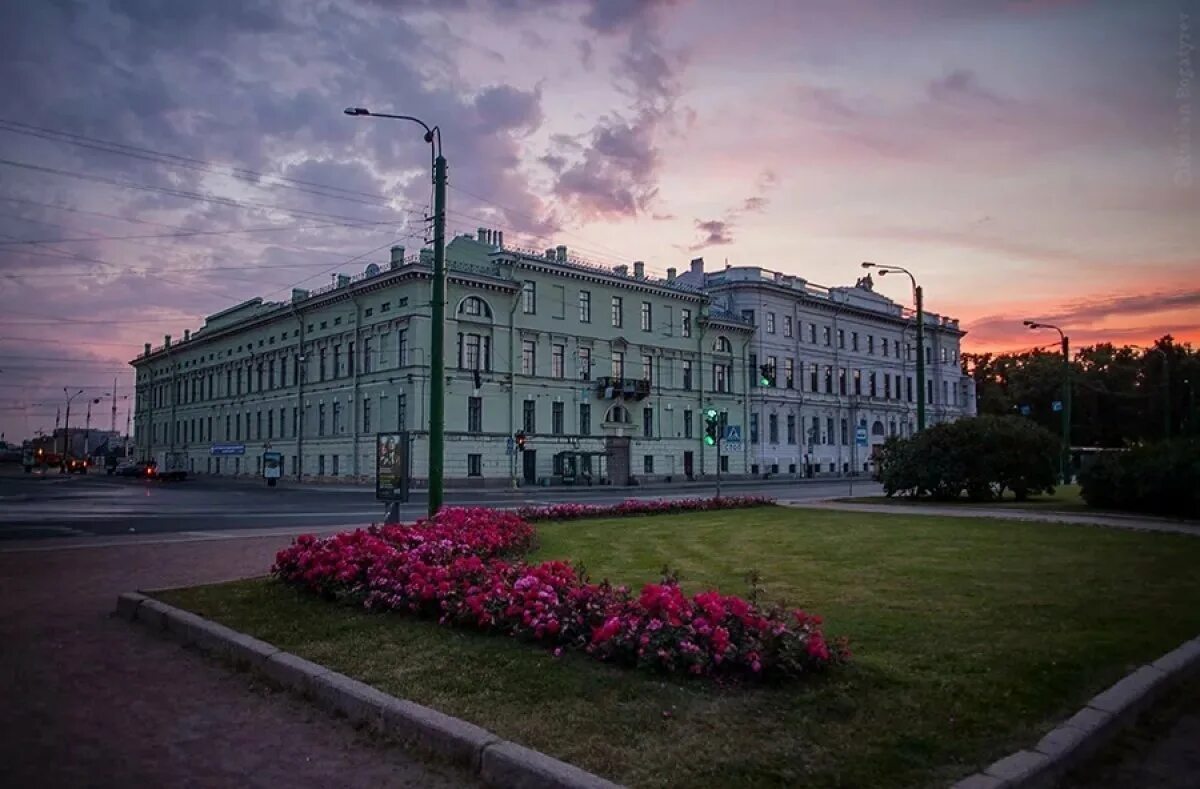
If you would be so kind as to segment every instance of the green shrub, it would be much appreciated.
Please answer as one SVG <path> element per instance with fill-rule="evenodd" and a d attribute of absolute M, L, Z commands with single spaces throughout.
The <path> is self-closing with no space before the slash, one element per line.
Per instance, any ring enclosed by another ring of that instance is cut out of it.
<path fill-rule="evenodd" d="M 1053 434 L 1028 420 L 1017 417 L 981 416 L 935 425 L 910 438 L 890 438 L 882 448 L 877 462 L 878 475 L 887 496 L 928 497 L 939 500 L 957 499 L 964 494 L 973 501 L 985 501 L 1000 497 L 1008 489 L 1020 500 L 1034 493 L 1053 492 L 1058 465 L 1059 441 Z"/>
<path fill-rule="evenodd" d="M 1140 445 L 1124 452 L 1102 454 L 1080 473 L 1081 495 L 1089 506 L 1185 517 L 1200 517 L 1200 440 L 1192 437 Z"/>

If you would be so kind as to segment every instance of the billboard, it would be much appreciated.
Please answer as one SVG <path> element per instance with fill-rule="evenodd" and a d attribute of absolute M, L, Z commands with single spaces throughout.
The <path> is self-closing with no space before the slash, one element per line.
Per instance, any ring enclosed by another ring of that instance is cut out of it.
<path fill-rule="evenodd" d="M 407 502 L 409 489 L 409 441 L 408 432 L 378 433 L 376 437 L 376 499 L 383 501 L 394 501 Z"/>

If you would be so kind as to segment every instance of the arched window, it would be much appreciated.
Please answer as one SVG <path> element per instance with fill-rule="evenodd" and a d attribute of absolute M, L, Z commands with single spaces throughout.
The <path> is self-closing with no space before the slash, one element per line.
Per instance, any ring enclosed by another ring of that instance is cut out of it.
<path fill-rule="evenodd" d="M 714 342 L 712 347 L 714 352 L 725 353 L 732 353 L 732 347 L 730 342 L 726 336 L 718 336 Z"/>
<path fill-rule="evenodd" d="M 626 424 L 630 423 L 630 416 L 628 410 L 621 405 L 618 404 L 611 407 L 605 417 L 605 422 Z"/>
<path fill-rule="evenodd" d="M 885 436 L 885 430 L 882 421 L 876 420 L 872 426 L 872 436 Z"/>
<path fill-rule="evenodd" d="M 492 312 L 489 306 L 483 299 L 476 296 L 469 296 L 460 303 L 457 314 L 477 317 L 492 318 Z"/>

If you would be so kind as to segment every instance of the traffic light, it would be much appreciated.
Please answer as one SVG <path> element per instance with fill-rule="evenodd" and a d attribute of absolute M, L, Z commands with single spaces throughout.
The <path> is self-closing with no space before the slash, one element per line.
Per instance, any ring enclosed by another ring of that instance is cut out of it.
<path fill-rule="evenodd" d="M 704 412 L 705 426 L 704 444 L 708 446 L 712 446 L 716 444 L 719 437 L 720 423 L 718 412 L 714 409 L 710 408 Z"/>
<path fill-rule="evenodd" d="M 516 447 L 518 451 L 524 451 L 527 439 L 526 434 L 522 431 L 518 431 L 514 437 Z"/>
<path fill-rule="evenodd" d="M 760 378 L 759 385 L 762 387 L 775 387 L 775 373 L 774 369 L 771 365 L 765 364 L 760 366 Z"/>

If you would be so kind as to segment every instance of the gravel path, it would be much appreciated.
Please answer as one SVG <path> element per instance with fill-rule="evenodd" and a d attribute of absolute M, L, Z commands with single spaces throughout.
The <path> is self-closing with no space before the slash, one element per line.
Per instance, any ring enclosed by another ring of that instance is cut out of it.
<path fill-rule="evenodd" d="M 284 539 L 272 537 L 38 552 L 0 552 L 0 574 L 4 590 L 0 606 L 0 785 L 18 787 L 445 787 L 474 785 L 474 780 L 452 767 L 424 762 L 395 747 L 379 745 L 350 726 L 287 694 L 272 692 L 250 678 L 110 616 L 118 592 L 200 583 L 262 574 Z"/>

